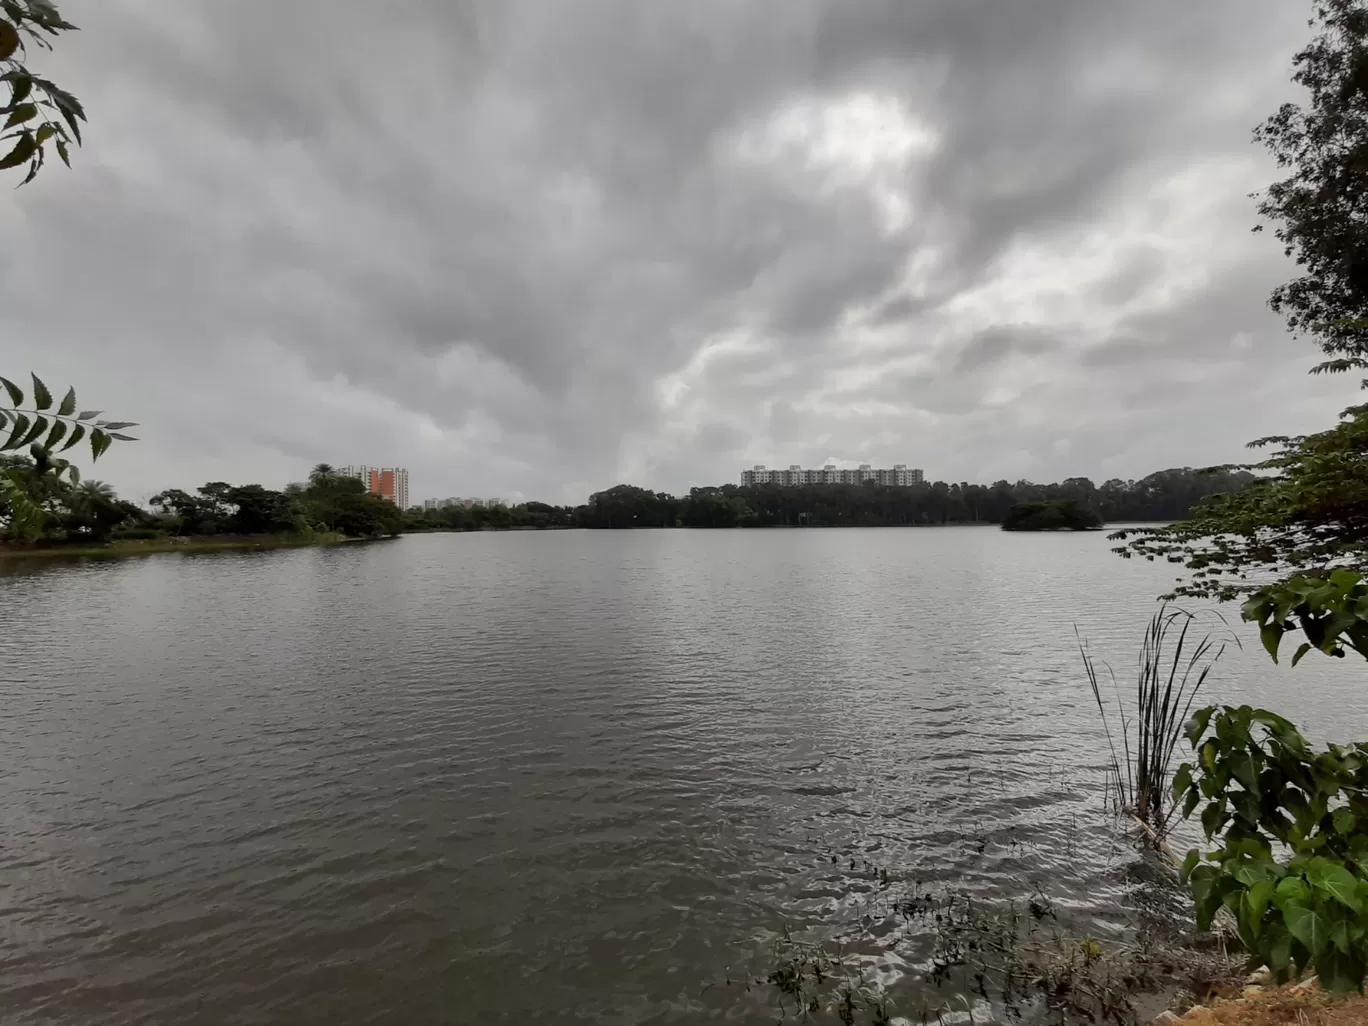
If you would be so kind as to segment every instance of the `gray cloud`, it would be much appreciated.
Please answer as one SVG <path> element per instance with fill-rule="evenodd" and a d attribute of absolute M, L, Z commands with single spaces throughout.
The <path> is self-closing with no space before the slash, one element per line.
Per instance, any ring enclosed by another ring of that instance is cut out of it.
<path fill-rule="evenodd" d="M 375 6 L 349 1 L 143 0 L 128 6 L 66 0 L 63 13 L 83 27 L 43 64 L 86 99 L 93 122 L 73 173 L 55 168 L 1 209 L 0 321 L 7 367 L 36 370 L 145 425 L 143 443 L 117 448 L 101 471 L 130 495 L 217 478 L 283 483 L 319 460 L 409 465 L 415 496 L 515 492 L 567 501 L 623 478 L 670 490 L 732 478 L 742 463 L 843 459 L 920 464 L 935 478 L 1137 476 L 1163 466 L 1238 458 L 1243 438 L 1324 424 L 1352 393 L 1351 383 L 1302 377 L 1315 353 L 1284 335 L 1262 300 L 1289 268 L 1269 240 L 1246 233 L 1254 215 L 1245 194 L 1273 177 L 1249 130 L 1281 101 L 1306 12 L 1272 0 L 1137 5 L 1108 0 L 860 0 L 541 3 L 525 0 Z"/>

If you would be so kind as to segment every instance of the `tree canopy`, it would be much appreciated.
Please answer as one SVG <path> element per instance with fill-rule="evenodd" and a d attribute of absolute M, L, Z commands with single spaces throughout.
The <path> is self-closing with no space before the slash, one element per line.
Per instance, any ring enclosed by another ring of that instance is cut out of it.
<path fill-rule="evenodd" d="M 1284 315 L 1292 332 L 1314 338 L 1330 359 L 1315 369 L 1334 371 L 1368 367 L 1368 238 L 1362 228 L 1368 216 L 1368 9 L 1362 0 L 1320 0 L 1314 5 L 1316 36 L 1294 59 L 1293 81 L 1309 91 L 1304 103 L 1287 102 L 1255 132 L 1288 175 L 1268 188 L 1257 209 L 1267 219 L 1277 224 L 1276 235 L 1301 270 L 1299 276 L 1272 291 L 1271 307 Z"/>
<path fill-rule="evenodd" d="M 1019 503 L 1011 507 L 1002 523 L 1003 531 L 1047 531 L 1060 530 L 1079 531 L 1096 529 L 1102 526 L 1103 520 L 1098 513 L 1075 500 L 1056 500 Z"/>

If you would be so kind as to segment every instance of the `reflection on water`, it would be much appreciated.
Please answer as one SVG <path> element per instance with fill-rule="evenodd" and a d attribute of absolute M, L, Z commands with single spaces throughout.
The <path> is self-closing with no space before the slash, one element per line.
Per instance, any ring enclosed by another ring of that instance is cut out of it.
<path fill-rule="evenodd" d="M 1038 882 L 1098 930 L 1122 930 L 1127 854 L 1101 816 L 1102 746 L 1075 648 L 1074 623 L 1124 677 L 1169 568 L 1117 560 L 1103 536 L 1014 536 L 987 529 L 431 535 L 383 545 L 20 567 L 0 576 L 0 985 L 7 1023 L 145 1023 L 690 1022 L 754 1010 L 738 987 L 710 986 L 745 972 L 768 933 L 789 924 L 836 931 L 866 915 L 879 934 L 883 880 L 949 882 L 986 895 L 1016 894 Z M 1355 668 L 1324 660 L 1287 670 L 1248 650 L 1227 655 L 1212 696 L 1291 708 L 1309 731 L 1342 739 L 1368 734 Z"/>

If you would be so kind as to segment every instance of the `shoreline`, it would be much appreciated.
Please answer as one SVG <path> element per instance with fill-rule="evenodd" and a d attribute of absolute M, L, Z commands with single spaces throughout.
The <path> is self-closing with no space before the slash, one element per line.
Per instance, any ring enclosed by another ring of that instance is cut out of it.
<path fill-rule="evenodd" d="M 44 547 L 13 547 L 0 545 L 0 562 L 11 559 L 24 560 L 50 558 L 122 558 L 165 553 L 202 553 L 207 552 L 330 546 L 376 539 L 354 538 L 335 533 L 321 533 L 307 536 L 285 535 L 218 537 L 211 536 L 185 539 L 127 540 L 98 545 L 63 545 Z"/>

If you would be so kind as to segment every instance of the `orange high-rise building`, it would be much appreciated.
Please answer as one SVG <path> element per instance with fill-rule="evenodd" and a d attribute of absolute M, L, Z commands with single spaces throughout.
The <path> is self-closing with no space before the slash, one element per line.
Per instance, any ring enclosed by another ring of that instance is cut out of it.
<path fill-rule="evenodd" d="M 340 475 L 360 479 L 370 493 L 388 499 L 402 509 L 407 509 L 409 504 L 408 471 L 403 468 L 383 468 L 364 466 L 344 466 L 337 471 Z"/>

